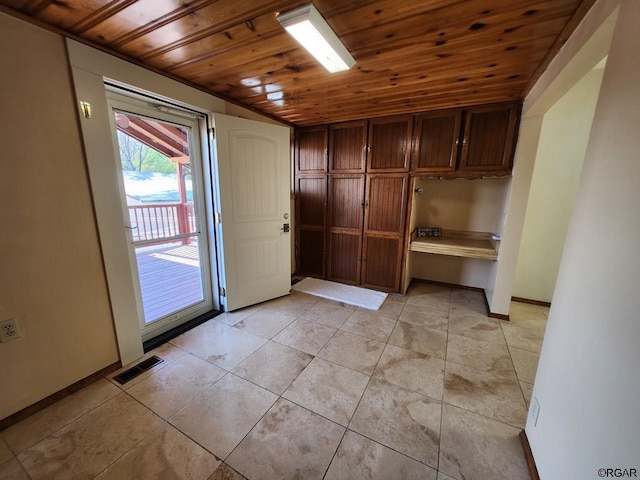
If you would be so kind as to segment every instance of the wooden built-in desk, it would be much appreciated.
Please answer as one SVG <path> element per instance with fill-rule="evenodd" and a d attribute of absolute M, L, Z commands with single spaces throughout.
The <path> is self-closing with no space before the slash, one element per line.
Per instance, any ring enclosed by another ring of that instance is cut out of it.
<path fill-rule="evenodd" d="M 412 235 L 412 239 L 409 250 L 413 252 L 418 252 L 462 257 L 469 258 L 475 258 L 496 261 L 498 257 L 498 251 L 499 241 L 493 239 L 492 233 L 480 232 L 474 232 L 450 230 L 442 230 L 442 237 L 425 237 L 417 238 L 415 232 Z"/>

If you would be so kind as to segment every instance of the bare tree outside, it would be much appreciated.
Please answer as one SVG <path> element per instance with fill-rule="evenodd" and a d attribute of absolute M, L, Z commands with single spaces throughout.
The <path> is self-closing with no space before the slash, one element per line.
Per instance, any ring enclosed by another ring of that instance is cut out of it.
<path fill-rule="evenodd" d="M 117 131 L 121 161 L 123 170 L 129 171 L 167 173 L 176 173 L 176 166 L 170 162 L 168 158 L 157 151 L 151 148 L 124 132 Z"/>

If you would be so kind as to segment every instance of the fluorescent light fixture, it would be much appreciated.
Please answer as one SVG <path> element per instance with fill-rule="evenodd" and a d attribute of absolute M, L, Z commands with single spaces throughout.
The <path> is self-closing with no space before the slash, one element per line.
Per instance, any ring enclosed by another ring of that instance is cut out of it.
<path fill-rule="evenodd" d="M 285 29 L 331 73 L 350 69 L 355 64 L 355 60 L 318 11 L 312 4 L 309 4 L 282 14 L 278 14 L 276 18 Z"/>

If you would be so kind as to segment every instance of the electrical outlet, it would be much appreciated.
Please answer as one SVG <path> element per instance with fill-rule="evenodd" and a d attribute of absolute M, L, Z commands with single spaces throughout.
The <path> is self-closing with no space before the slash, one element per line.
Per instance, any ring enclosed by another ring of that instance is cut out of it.
<path fill-rule="evenodd" d="M 10 319 L 0 323 L 0 342 L 5 343 L 20 337 L 21 336 L 16 319 Z"/>

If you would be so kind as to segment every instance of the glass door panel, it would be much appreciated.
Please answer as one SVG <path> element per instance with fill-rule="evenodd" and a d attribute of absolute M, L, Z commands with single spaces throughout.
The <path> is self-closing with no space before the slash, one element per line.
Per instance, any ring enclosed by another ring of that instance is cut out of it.
<path fill-rule="evenodd" d="M 200 225 L 205 222 L 200 163 L 193 131 L 197 123 L 176 119 L 176 123 L 146 116 L 140 113 L 141 107 L 134 112 L 118 108 L 118 104 L 113 101 L 115 126 L 120 158 L 124 209 L 129 222 L 128 226 L 132 272 L 137 280 L 138 309 L 141 320 L 143 339 L 148 339 L 186 321 L 211 308 L 211 283 L 208 265 L 207 229 Z"/>

